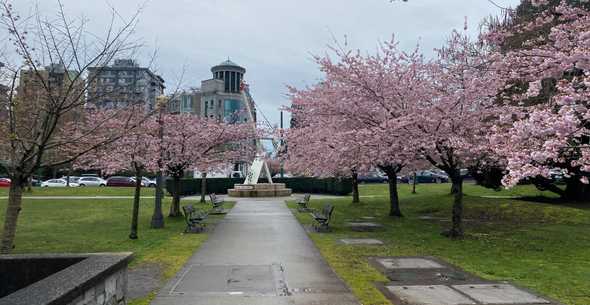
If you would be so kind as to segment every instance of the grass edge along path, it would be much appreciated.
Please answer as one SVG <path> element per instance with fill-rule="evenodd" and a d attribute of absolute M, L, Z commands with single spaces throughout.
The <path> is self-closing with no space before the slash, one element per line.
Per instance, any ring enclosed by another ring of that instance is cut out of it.
<path fill-rule="evenodd" d="M 453 241 L 439 235 L 449 224 L 452 198 L 449 194 L 449 184 L 437 185 L 419 185 L 417 195 L 412 195 L 408 185 L 400 185 L 400 197 L 405 219 L 396 219 L 386 216 L 388 205 L 385 185 L 361 185 L 361 195 L 379 195 L 374 198 L 362 198 L 362 205 L 351 204 L 351 196 L 340 199 L 312 199 L 311 206 L 319 210 L 324 203 L 333 203 L 335 208 L 332 233 L 309 233 L 311 238 L 330 265 L 347 284 L 363 305 L 392 304 L 374 287 L 373 282 L 388 282 L 385 277 L 370 265 L 367 258 L 371 256 L 435 256 L 484 278 L 492 280 L 507 280 L 569 305 L 590 305 L 590 239 L 587 233 L 590 228 L 590 208 L 583 206 L 555 205 L 521 200 L 484 198 L 479 196 L 489 195 L 490 191 L 471 184 L 465 186 L 466 239 Z M 384 230 L 377 232 L 353 232 L 344 225 L 347 221 L 360 220 L 365 216 L 376 217 L 373 221 L 384 225 Z M 341 238 L 376 238 L 385 242 L 385 246 L 351 246 L 338 243 Z M 296 212 L 296 203 L 289 202 L 289 206 L 299 221 L 304 225 L 312 224 L 309 214 Z M 525 186 L 511 191 L 501 191 L 500 196 L 510 192 L 538 197 L 538 191 Z M 420 220 L 419 216 L 432 216 L 441 220 Z"/>

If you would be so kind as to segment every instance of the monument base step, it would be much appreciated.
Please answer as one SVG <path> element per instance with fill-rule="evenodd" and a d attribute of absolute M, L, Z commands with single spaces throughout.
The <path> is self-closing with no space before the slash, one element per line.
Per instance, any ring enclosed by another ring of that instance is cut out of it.
<path fill-rule="evenodd" d="M 231 197 L 287 197 L 292 194 L 292 190 L 287 188 L 284 183 L 277 183 L 275 184 L 265 183 L 263 184 L 236 184 L 233 189 L 228 189 L 228 195 Z"/>

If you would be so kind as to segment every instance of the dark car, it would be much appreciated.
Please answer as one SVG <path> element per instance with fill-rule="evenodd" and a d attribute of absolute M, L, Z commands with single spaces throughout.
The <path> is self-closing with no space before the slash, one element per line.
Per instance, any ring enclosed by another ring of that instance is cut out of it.
<path fill-rule="evenodd" d="M 361 183 L 386 183 L 388 180 L 388 178 L 384 176 L 376 174 L 371 174 L 367 175 L 362 175 L 358 177 L 358 182 Z"/>
<path fill-rule="evenodd" d="M 136 185 L 135 184 L 134 180 L 128 177 L 116 176 L 107 179 L 107 181 L 106 185 L 110 187 L 133 187 Z"/>
<path fill-rule="evenodd" d="M 416 182 L 419 183 L 445 183 L 449 182 L 449 177 L 445 174 L 439 173 L 432 171 L 426 170 L 424 171 L 417 171 L 416 174 Z M 407 176 L 402 181 L 406 181 L 409 183 L 413 183 L 413 178 L 415 177 L 411 174 Z"/>

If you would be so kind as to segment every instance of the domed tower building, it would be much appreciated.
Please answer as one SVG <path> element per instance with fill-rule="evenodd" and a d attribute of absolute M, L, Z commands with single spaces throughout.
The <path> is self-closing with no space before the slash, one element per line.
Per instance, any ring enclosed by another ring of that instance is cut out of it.
<path fill-rule="evenodd" d="M 245 123 L 250 121 L 250 117 L 247 112 L 248 107 L 246 103 L 249 103 L 252 113 L 252 117 L 256 122 L 256 111 L 254 103 L 249 91 L 248 87 L 242 87 L 242 82 L 246 73 L 246 69 L 228 59 L 228 60 L 221 63 L 211 68 L 212 78 L 201 82 L 200 99 L 200 107 L 196 107 L 200 116 L 232 124 L 238 124 Z M 245 160 L 233 164 L 232 168 L 228 168 L 228 173 L 223 173 L 222 176 L 242 177 L 247 174 L 251 160 Z M 209 177 L 213 177 L 220 176 L 219 173 L 209 173 Z M 195 177 L 199 176 L 196 171 Z"/>
<path fill-rule="evenodd" d="M 246 99 L 245 101 L 241 91 L 242 83 L 246 69 L 228 59 L 228 60 L 221 63 L 211 68 L 213 78 L 208 80 L 202 81 L 201 90 L 201 102 L 200 113 L 202 117 L 214 118 L 227 123 L 241 123 L 250 121 L 247 112 L 246 102 L 250 104 L 250 108 L 252 112 L 252 116 L 256 121 L 256 110 L 251 96 L 247 88 L 245 93 Z"/>

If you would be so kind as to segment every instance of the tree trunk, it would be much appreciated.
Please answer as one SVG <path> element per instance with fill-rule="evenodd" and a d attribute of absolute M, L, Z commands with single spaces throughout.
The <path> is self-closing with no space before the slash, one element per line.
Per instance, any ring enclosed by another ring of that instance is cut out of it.
<path fill-rule="evenodd" d="M 154 207 L 154 211 L 151 220 L 150 227 L 153 229 L 159 229 L 164 228 L 164 219 L 162 211 L 162 204 L 163 192 L 162 187 L 163 179 L 161 171 L 157 171 L 156 181 L 155 200 Z"/>
<path fill-rule="evenodd" d="M 388 175 L 389 192 L 390 200 L 390 209 L 389 216 L 403 217 L 403 214 L 402 214 L 400 209 L 398 193 L 397 186 L 397 176 L 394 172 L 392 175 Z"/>
<path fill-rule="evenodd" d="M 453 186 L 453 190 L 457 191 L 453 194 L 454 200 L 452 210 L 452 227 L 449 231 L 443 234 L 451 238 L 462 238 L 464 234 L 462 222 L 463 212 L 463 194 L 462 190 L 463 184 L 463 179 L 460 175 L 450 176 Z"/>
<path fill-rule="evenodd" d="M 452 183 L 451 186 L 450 194 L 453 195 L 457 194 L 460 190 L 458 189 L 456 184 L 454 183 Z"/>
<path fill-rule="evenodd" d="M 66 186 L 69 187 L 70 187 L 70 177 L 71 171 L 69 166 L 66 173 Z"/>
<path fill-rule="evenodd" d="M 174 175 L 173 180 L 173 200 L 170 209 L 169 217 L 177 217 L 181 216 L 180 213 L 180 199 L 181 185 L 181 181 L 180 177 Z"/>
<path fill-rule="evenodd" d="M 358 172 L 355 170 L 353 170 L 352 173 L 352 196 L 353 198 L 352 203 L 360 203 L 359 189 L 358 180 Z"/>
<path fill-rule="evenodd" d="M 404 217 L 400 209 L 398 193 L 397 186 L 397 174 L 398 170 L 393 166 L 380 166 L 380 169 L 387 175 L 388 179 L 389 190 L 390 204 L 390 209 L 389 216 L 400 217 Z"/>
<path fill-rule="evenodd" d="M 580 181 L 578 177 L 573 177 L 566 180 L 566 186 L 565 190 L 562 195 L 562 198 L 568 200 L 582 202 L 590 202 L 590 185 L 585 184 Z"/>
<path fill-rule="evenodd" d="M 140 204 L 141 184 L 142 179 L 141 172 L 137 169 L 135 174 L 136 180 L 134 197 L 133 202 L 132 218 L 131 225 L 131 229 L 129 237 L 131 239 L 137 239 L 138 237 L 137 233 L 138 227 L 139 208 Z"/>
<path fill-rule="evenodd" d="M 9 254 L 14 247 L 14 242 L 19 214 L 22 208 L 22 190 L 23 192 L 22 182 L 20 178 L 11 177 L 11 185 L 9 191 L 9 196 L 8 203 L 6 207 L 5 217 L 3 231 L 0 246 L 0 254 Z"/>
<path fill-rule="evenodd" d="M 417 193 L 416 190 L 417 180 L 416 182 L 417 177 L 417 173 L 415 172 L 413 173 L 412 190 L 412 194 L 416 194 Z"/>
<path fill-rule="evenodd" d="M 204 171 L 201 175 L 201 197 L 200 202 L 202 203 L 206 203 L 207 186 L 207 182 L 206 179 L 207 173 L 205 172 Z"/>
<path fill-rule="evenodd" d="M 26 192 L 28 193 L 32 193 L 32 189 L 33 177 L 29 177 L 27 180 Z"/>

